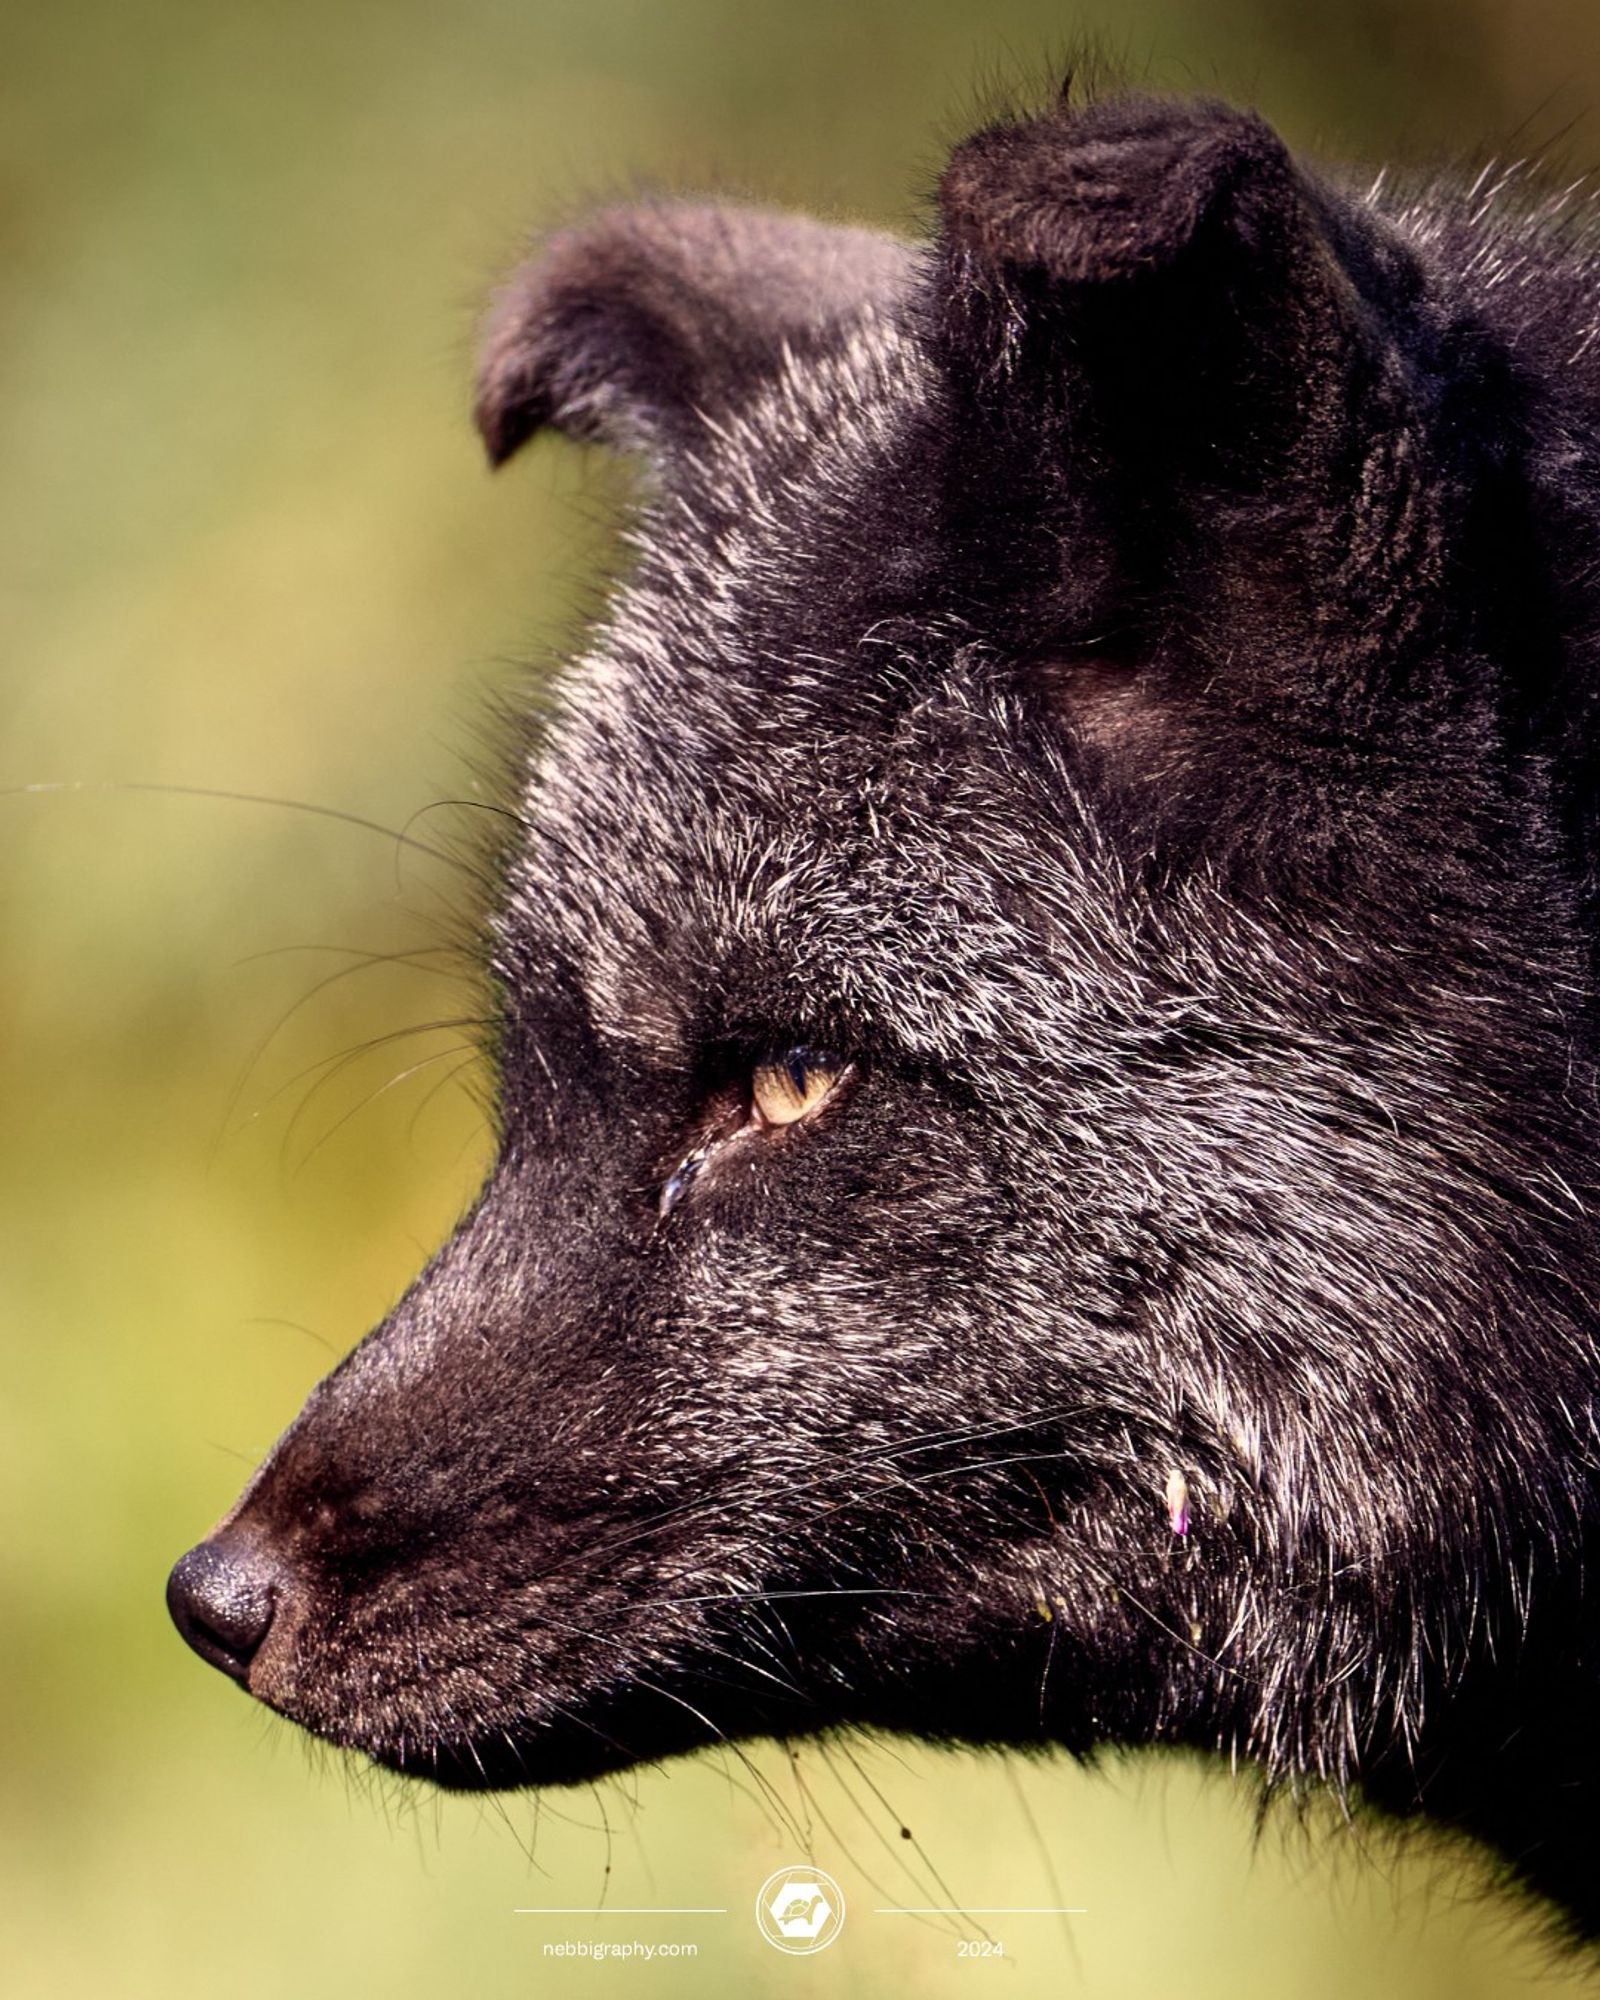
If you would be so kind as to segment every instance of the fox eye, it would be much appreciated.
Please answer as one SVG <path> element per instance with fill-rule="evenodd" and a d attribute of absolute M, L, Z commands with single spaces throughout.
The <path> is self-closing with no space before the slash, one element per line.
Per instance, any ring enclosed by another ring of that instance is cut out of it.
<path fill-rule="evenodd" d="M 775 1060 L 755 1066 L 751 1078 L 751 1104 L 760 1123 L 768 1127 L 781 1127 L 794 1123 L 818 1108 L 833 1090 L 845 1068 L 843 1061 L 830 1053 L 797 1046 Z"/>

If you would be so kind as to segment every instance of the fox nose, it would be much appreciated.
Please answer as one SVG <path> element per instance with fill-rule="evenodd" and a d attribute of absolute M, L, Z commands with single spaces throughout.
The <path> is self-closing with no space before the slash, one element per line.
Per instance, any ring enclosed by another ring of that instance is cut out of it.
<path fill-rule="evenodd" d="M 246 1681 L 249 1665 L 269 1631 L 277 1604 L 277 1589 L 272 1568 L 253 1551 L 235 1546 L 220 1538 L 203 1542 L 182 1556 L 169 1574 L 166 1605 L 181 1635 L 200 1656 L 242 1684 Z"/>

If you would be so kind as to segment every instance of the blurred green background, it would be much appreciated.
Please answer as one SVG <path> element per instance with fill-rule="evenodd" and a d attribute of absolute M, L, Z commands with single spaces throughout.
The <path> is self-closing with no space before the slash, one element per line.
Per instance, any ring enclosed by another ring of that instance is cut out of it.
<path fill-rule="evenodd" d="M 1038 75 L 1083 32 L 1099 33 L 1137 76 L 1253 99 L 1297 142 L 1372 161 L 1557 145 L 1574 170 L 1600 162 L 1600 26 L 1592 0 L 1139 1 L 1070 7 L 1025 0 L 453 0 L 84 0 L 0 6 L 0 786 L 0 1176 L 0 1989 L 8 1995 L 277 1995 L 952 1990 L 1144 1996 L 1501 1996 L 1586 1990 L 1526 1914 L 1485 1899 L 1469 1861 L 1324 1822 L 1256 1840 L 1246 1788 L 1168 1760 L 1086 1774 L 881 1745 L 683 1764 L 573 1797 L 446 1803 L 353 1773 L 256 1711 L 182 1649 L 161 1610 L 164 1570 L 222 1509 L 315 1377 L 389 1304 L 470 1194 L 486 1158 L 469 1041 L 450 1022 L 477 1004 L 438 947 L 464 897 L 454 874 L 357 827 L 267 805 L 101 788 L 128 780 L 311 801 L 432 836 L 431 801 L 466 797 L 484 697 L 514 689 L 577 628 L 621 476 L 553 442 L 491 483 L 464 416 L 474 310 L 529 225 L 590 194 L 642 181 L 721 186 L 911 227 L 940 150 L 998 84 Z M 780 1960 L 749 1921 L 756 1885 L 808 1843 L 853 1899 L 846 1936 L 821 1960 Z M 874 1904 L 1083 1904 L 1081 1919 L 992 1921 L 1005 1961 L 959 1962 L 952 1927 L 869 1915 Z M 546 1940 L 694 1937 L 690 1967 L 549 1960 Z M 601 1900 L 728 1905 L 727 1918 L 556 1920 L 512 1915 L 522 1905 Z"/>

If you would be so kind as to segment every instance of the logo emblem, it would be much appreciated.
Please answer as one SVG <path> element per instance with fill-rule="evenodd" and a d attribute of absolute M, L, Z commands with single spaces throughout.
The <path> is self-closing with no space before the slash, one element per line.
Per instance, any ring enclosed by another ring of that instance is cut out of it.
<path fill-rule="evenodd" d="M 829 1875 L 807 1862 L 778 1870 L 764 1882 L 756 1900 L 756 1919 L 763 1936 L 778 1950 L 799 1955 L 815 1953 L 833 1943 L 843 1926 L 846 1902 L 838 1883 Z"/>

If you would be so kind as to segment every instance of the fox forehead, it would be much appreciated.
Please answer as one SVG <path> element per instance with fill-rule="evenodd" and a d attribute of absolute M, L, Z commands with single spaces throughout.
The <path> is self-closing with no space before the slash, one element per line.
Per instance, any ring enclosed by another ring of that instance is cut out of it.
<path fill-rule="evenodd" d="M 1041 731 L 1019 695 L 1004 642 L 963 588 L 970 566 L 948 501 L 950 412 L 909 289 L 893 309 L 870 308 L 836 351 L 786 354 L 779 372 L 734 410 L 709 414 L 629 530 L 633 567 L 586 651 L 563 676 L 559 714 L 525 784 L 523 840 L 499 922 L 508 987 L 527 991 L 542 952 L 570 966 L 601 1037 L 673 1066 L 690 1059 L 712 997 L 758 986 L 770 1029 L 800 1028 L 824 1002 L 848 1028 L 890 1034 L 903 1049 L 953 1060 L 980 1038 L 1030 1033 L 1037 1053 L 1073 1029 L 1078 1007 L 1126 1004 L 1142 983 L 1120 863 L 1082 803 L 1055 724 Z"/>
<path fill-rule="evenodd" d="M 1037 1056 L 1080 1037 L 1086 1019 L 1136 1013 L 1148 976 L 1121 866 L 1049 749 L 1019 716 L 981 651 L 956 649 L 915 695 L 847 734 L 820 719 L 798 744 L 770 748 L 760 739 L 670 746 L 648 713 L 611 698 L 611 726 L 572 715 L 550 747 L 500 922 L 510 984 L 524 997 L 539 986 L 541 960 L 566 965 L 601 1039 L 675 1068 L 693 1060 L 697 1044 L 733 1033 L 855 1035 L 966 1068 L 978 1043 L 1028 1037 Z"/>

